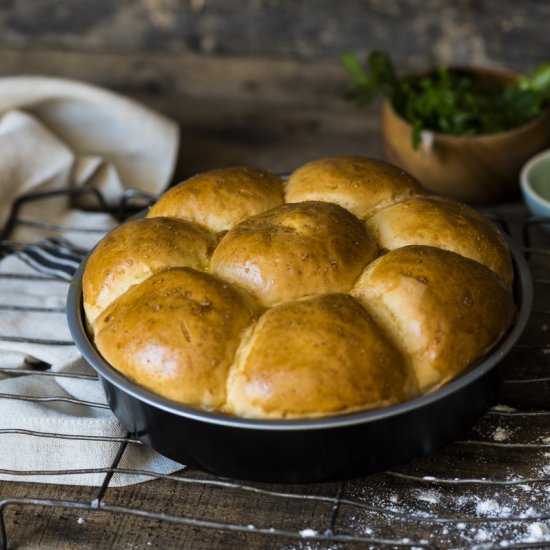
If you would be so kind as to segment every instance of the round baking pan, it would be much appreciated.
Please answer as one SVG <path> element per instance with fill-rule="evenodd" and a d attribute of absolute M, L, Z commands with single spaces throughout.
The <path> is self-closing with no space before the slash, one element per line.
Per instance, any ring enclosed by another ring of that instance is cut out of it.
<path fill-rule="evenodd" d="M 471 426 L 497 400 L 500 378 L 497 366 L 518 340 L 527 323 L 532 305 L 533 287 L 529 269 L 520 249 L 508 238 L 515 269 L 515 300 L 518 307 L 518 316 L 512 328 L 492 351 L 460 376 L 439 390 L 395 406 L 359 413 L 305 420 L 254 420 L 207 412 L 184 406 L 159 396 L 137 385 L 111 367 L 96 350 L 85 329 L 81 282 L 86 260 L 82 262 L 70 286 L 67 303 L 68 322 L 73 339 L 87 361 L 97 372 L 104 386 L 110 407 L 124 426 L 139 439 L 160 453 L 178 462 L 234 478 L 272 482 L 306 482 L 345 478 L 379 471 L 435 451 L 450 442 Z"/>

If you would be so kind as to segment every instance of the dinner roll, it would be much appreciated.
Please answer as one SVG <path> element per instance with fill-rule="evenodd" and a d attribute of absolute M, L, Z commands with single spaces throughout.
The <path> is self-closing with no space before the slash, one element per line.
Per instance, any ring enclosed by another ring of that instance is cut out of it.
<path fill-rule="evenodd" d="M 424 392 L 445 383 L 487 352 L 497 342 L 513 321 L 516 310 L 512 297 L 505 283 L 492 271 L 483 265 L 450 251 L 426 246 L 407 246 L 392 251 L 371 263 L 361 276 L 352 293 L 383 326 L 410 359 L 415 370 L 420 390 Z"/>
<path fill-rule="evenodd" d="M 360 221 L 346 210 L 336 204 L 321 202 L 303 202 L 296 204 L 283 205 L 252 217 L 237 225 L 224 236 L 212 256 L 212 272 L 248 290 L 265 306 L 271 306 L 277 303 L 315 294 L 349 291 L 365 265 L 377 255 L 376 245 Z"/>
<path fill-rule="evenodd" d="M 133 287 L 113 302 L 97 319 L 95 343 L 102 355 L 120 371 L 141 385 L 167 398 L 206 409 L 218 408 L 225 402 L 227 373 L 243 334 L 256 314 L 255 304 L 249 296 L 210 274 L 187 268 L 172 268 L 153 275 L 139 285 Z"/>
<path fill-rule="evenodd" d="M 314 200 L 332 202 L 344 207 L 361 219 L 369 217 L 373 212 L 387 204 L 424 191 L 413 177 L 399 168 L 382 161 L 363 157 L 342 156 L 325 158 L 312 161 L 302 166 L 291 174 L 285 188 L 285 201 L 291 203 Z"/>
<path fill-rule="evenodd" d="M 89 258 L 83 277 L 83 301 L 87 319 L 91 326 L 99 314 L 115 299 L 133 285 L 140 283 L 154 273 L 171 266 L 187 266 L 206 271 L 209 266 L 210 256 L 215 245 L 213 237 L 202 229 L 188 222 L 171 218 L 155 218 L 127 222 L 110 233 L 99 243 Z"/>
<path fill-rule="evenodd" d="M 434 246 L 455 252 L 484 264 L 498 274 L 509 286 L 513 282 L 513 267 L 507 245 L 496 226 L 481 214 L 468 206 L 442 197 L 430 196 L 409 198 L 380 210 L 366 222 L 368 229 L 374 237 L 381 249 L 391 250 L 409 245 L 421 245 Z"/>
<path fill-rule="evenodd" d="M 355 299 L 346 294 L 327 294 L 278 305 L 263 314 L 252 333 L 239 350 L 236 362 L 229 375 L 227 402 L 224 409 L 240 416 L 258 418 L 277 418 L 310 417 L 383 407 L 412 397 L 419 394 L 414 373 L 407 361 L 381 328 Z"/>
<path fill-rule="evenodd" d="M 83 277 L 83 304 L 95 345 L 106 361 L 136 384 L 183 405 L 255 419 L 311 418 L 364 411 L 392 405 L 438 388 L 482 358 L 498 343 L 516 318 L 512 292 L 513 271 L 507 244 L 496 227 L 475 210 L 450 200 L 426 195 L 412 177 L 384 162 L 361 157 L 332 157 L 308 163 L 292 173 L 284 189 L 280 177 L 262 169 L 238 167 L 201 173 L 165 193 L 150 210 L 147 219 L 129 222 L 104 237 L 88 260 Z"/>
<path fill-rule="evenodd" d="M 191 221 L 215 233 L 229 229 L 239 222 L 249 217 L 281 204 L 283 200 L 282 179 L 276 175 L 266 170 L 250 167 L 231 167 L 209 171 L 194 176 L 167 191 L 150 209 L 147 217 L 170 216 Z"/>

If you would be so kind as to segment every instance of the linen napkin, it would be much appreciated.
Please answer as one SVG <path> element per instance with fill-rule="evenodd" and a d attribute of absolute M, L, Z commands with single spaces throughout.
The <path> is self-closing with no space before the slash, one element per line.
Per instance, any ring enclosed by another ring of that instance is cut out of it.
<path fill-rule="evenodd" d="M 78 485 L 101 485 L 121 445 L 127 443 L 118 467 L 135 471 L 128 474 L 115 473 L 109 486 L 119 486 L 150 480 L 153 473 L 164 474 L 180 469 L 181 465 L 157 454 L 139 442 L 127 440 L 125 431 L 107 406 L 101 385 L 72 342 L 65 318 L 65 302 L 70 278 L 81 258 L 117 222 L 108 214 L 77 209 L 68 197 L 42 198 L 24 205 L 13 232 L 0 245 L 5 252 L 0 262 L 0 479 Z M 6 223 L 14 199 L 22 194 L 89 185 L 99 190 L 110 205 L 116 204 L 123 192 L 130 188 L 156 195 L 167 186 L 175 163 L 178 146 L 178 129 L 173 122 L 128 99 L 108 91 L 79 82 L 39 77 L 0 78 L 0 228 Z"/>

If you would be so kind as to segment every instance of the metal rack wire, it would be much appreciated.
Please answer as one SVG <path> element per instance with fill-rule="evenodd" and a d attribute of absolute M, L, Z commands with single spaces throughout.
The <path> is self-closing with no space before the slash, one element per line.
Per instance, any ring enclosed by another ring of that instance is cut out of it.
<path fill-rule="evenodd" d="M 65 475 L 90 473 L 104 476 L 102 484 L 84 498 L 58 498 L 0 495 L 0 549 L 11 548 L 9 512 L 31 506 L 55 509 L 62 513 L 107 513 L 144 522 L 155 520 L 164 525 L 164 532 L 180 527 L 200 532 L 207 538 L 209 533 L 221 533 L 227 536 L 245 537 L 259 547 L 302 548 L 345 548 L 349 546 L 380 548 L 533 548 L 550 547 L 550 494 L 546 489 L 550 477 L 550 422 L 550 247 L 543 246 L 550 226 L 549 219 L 528 219 L 520 208 L 520 216 L 495 211 L 490 214 L 519 241 L 532 266 L 535 282 L 535 307 L 532 317 L 533 328 L 515 349 L 502 369 L 504 384 L 502 403 L 487 413 L 468 435 L 434 456 L 368 478 L 308 486 L 275 486 L 241 483 L 188 469 L 167 476 L 150 471 L 120 467 L 121 459 L 128 445 L 142 445 L 128 434 L 124 437 L 80 436 L 20 429 L 0 430 L 0 437 L 16 434 L 40 438 L 69 438 L 117 444 L 118 449 L 110 467 L 84 470 L 28 471 L 0 469 L 1 474 L 33 477 L 43 475 Z M 112 488 L 113 475 L 137 475 L 157 480 L 143 486 L 150 492 L 161 482 L 169 483 L 174 492 L 185 493 L 196 487 L 212 492 L 211 504 L 202 508 L 199 514 L 193 505 L 177 507 L 171 513 L 156 505 L 132 505 L 125 497 L 128 490 Z M 52 193 L 41 193 L 22 198 L 15 203 L 7 224 L 0 234 L 0 258 L 30 244 L 10 238 L 16 226 L 30 224 L 36 229 L 64 232 L 65 227 L 26 220 L 22 216 L 23 206 L 29 201 L 48 200 Z M 48 364 L 29 359 L 23 369 L 0 368 L 0 376 L 70 377 L 91 380 L 97 379 L 88 373 L 50 373 Z M 36 396 L 0 394 L 0 399 L 23 400 L 39 402 L 61 401 L 108 409 L 105 404 L 53 395 Z M 120 220 L 151 198 L 131 191 L 124 196 L 116 212 Z M 241 518 L 227 520 L 215 508 L 224 497 L 240 501 Z M 0 272 L 0 280 L 16 279 L 34 284 L 44 280 L 67 285 L 66 280 L 38 275 L 22 275 Z M 72 341 L 0 335 L 0 341 L 21 341 L 45 345 L 72 346 Z M 261 507 L 283 508 L 267 523 Z M 97 191 L 78 191 L 93 194 L 100 208 L 106 209 L 105 201 Z M 0 312 L 28 308 L 0 304 Z M 76 194 L 73 190 L 56 191 L 54 196 Z M 285 507 L 295 506 L 298 513 L 292 518 L 291 507 L 285 513 Z M 31 309 L 45 313 L 54 311 L 45 307 Z M 512 465 L 521 465 L 521 473 L 514 473 Z M 453 459 L 458 465 L 453 473 Z"/>

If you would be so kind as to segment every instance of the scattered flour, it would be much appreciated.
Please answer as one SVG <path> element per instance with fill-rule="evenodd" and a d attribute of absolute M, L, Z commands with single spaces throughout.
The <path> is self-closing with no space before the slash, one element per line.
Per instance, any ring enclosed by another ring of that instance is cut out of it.
<path fill-rule="evenodd" d="M 493 411 L 498 412 L 514 412 L 517 410 L 514 408 L 506 405 L 500 404 L 493 406 L 492 409 Z"/>
<path fill-rule="evenodd" d="M 508 431 L 501 427 L 497 427 L 493 433 L 493 440 L 499 442 L 505 441 L 510 437 L 510 433 Z"/>
<path fill-rule="evenodd" d="M 301 537 L 307 538 L 316 536 L 318 533 L 319 532 L 313 529 L 307 528 L 300 531 L 299 530 L 299 535 L 300 533 Z"/>
<path fill-rule="evenodd" d="M 438 504 L 440 501 L 440 494 L 435 491 L 422 491 L 418 493 L 416 498 L 423 501 L 427 502 L 431 504 Z"/>
<path fill-rule="evenodd" d="M 377 512 L 374 524 L 369 510 L 362 511 L 358 520 L 359 533 L 366 537 L 387 537 L 389 527 L 395 525 L 401 529 L 395 531 L 406 538 L 395 537 L 398 546 L 404 546 L 423 545 L 424 541 L 416 538 L 408 528 L 408 520 L 401 519 L 401 515 L 419 519 L 425 517 L 431 518 L 439 516 L 441 508 L 453 521 L 445 525 L 432 525 L 426 546 L 437 548 L 454 548 L 482 550 L 517 547 L 539 548 L 550 542 L 550 520 L 544 516 L 550 507 L 550 483 L 530 483 L 531 477 L 544 477 L 540 469 L 545 468 L 546 477 L 550 477 L 550 460 L 542 458 L 543 452 L 534 450 L 539 460 L 532 475 L 524 478 L 507 473 L 504 480 L 514 482 L 500 486 L 478 487 L 474 490 L 467 486 L 457 486 L 451 494 L 447 492 L 446 486 L 441 487 L 439 478 L 432 476 L 421 476 L 426 483 L 410 487 L 408 494 L 400 494 L 392 486 L 369 502 L 387 511 L 387 514 Z M 485 432 L 485 437 L 494 432 L 493 436 L 503 432 L 511 438 L 516 431 L 514 427 L 499 430 L 494 426 Z M 304 547 L 315 544 L 315 538 L 303 538 L 299 550 L 310 550 Z M 536 441 L 546 436 L 550 445 L 550 431 Z"/>
<path fill-rule="evenodd" d="M 526 518 L 536 516 L 537 514 L 536 510 L 532 507 L 529 507 L 526 511 L 521 514 L 520 515 L 521 518 Z"/>
<path fill-rule="evenodd" d="M 491 539 L 491 533 L 485 529 L 479 529 L 477 532 L 476 536 L 476 540 L 481 542 L 486 541 Z"/>
<path fill-rule="evenodd" d="M 499 505 L 495 499 L 487 500 L 481 501 L 477 504 L 476 509 L 477 513 L 481 515 L 485 515 L 499 511 Z"/>
<path fill-rule="evenodd" d="M 507 506 L 501 506 L 496 500 L 492 499 L 488 499 L 486 500 L 482 500 L 478 502 L 476 507 L 476 511 L 479 516 L 504 517 L 508 516 L 511 512 L 511 509 Z"/>
<path fill-rule="evenodd" d="M 528 537 L 523 542 L 539 542 L 546 541 L 550 540 L 550 531 L 549 526 L 545 524 L 540 522 L 536 522 L 528 525 Z"/>

